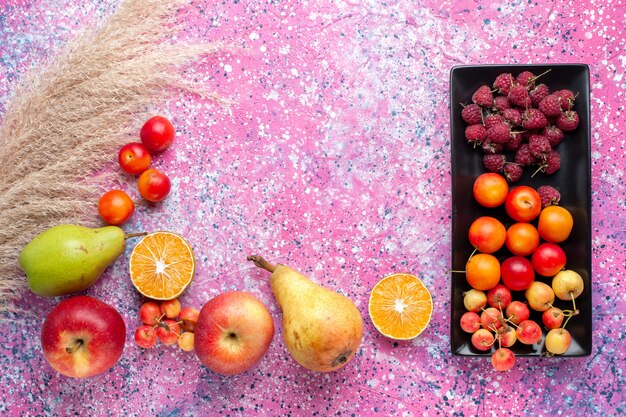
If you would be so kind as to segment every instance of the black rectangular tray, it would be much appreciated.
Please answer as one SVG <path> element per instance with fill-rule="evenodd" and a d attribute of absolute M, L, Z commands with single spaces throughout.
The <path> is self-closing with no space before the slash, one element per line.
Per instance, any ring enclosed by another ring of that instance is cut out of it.
<path fill-rule="evenodd" d="M 479 216 L 488 215 L 498 218 L 507 226 L 512 223 L 508 218 L 503 208 L 489 209 L 480 206 L 473 198 L 472 189 L 474 181 L 478 176 L 486 171 L 482 163 L 483 152 L 470 146 L 464 137 L 465 123 L 461 117 L 462 103 L 471 103 L 472 93 L 483 84 L 491 85 L 499 73 L 510 72 L 515 76 L 526 69 L 537 75 L 551 69 L 536 82 L 544 82 L 552 91 L 567 88 L 577 94 L 574 108 L 579 114 L 580 121 L 577 129 L 567 134 L 557 148 L 561 158 L 561 169 L 554 174 L 548 175 L 540 173 L 531 178 L 533 170 L 526 166 L 522 180 L 509 186 L 527 185 L 537 188 L 542 185 L 551 185 L 561 192 L 560 204 L 573 214 L 574 226 L 570 237 L 561 244 L 567 256 L 566 268 L 574 270 L 582 276 L 585 286 L 584 292 L 575 300 L 580 314 L 571 318 L 567 326 L 573 339 L 569 350 L 563 356 L 585 356 L 591 353 L 592 340 L 591 235 L 591 188 L 589 68 L 583 64 L 552 64 L 547 65 L 502 65 L 456 66 L 451 69 L 450 76 L 451 171 L 452 181 L 452 270 L 464 270 L 466 262 L 473 250 L 468 240 L 467 232 L 472 221 Z M 471 356 L 491 355 L 491 351 L 481 352 L 473 347 L 470 340 L 471 335 L 461 330 L 459 322 L 466 310 L 463 305 L 463 293 L 470 289 L 464 274 L 451 272 L 451 349 L 453 354 Z M 516 342 L 511 349 L 515 354 L 523 356 L 537 356 L 545 353 L 544 342 L 546 329 L 538 343 L 529 346 Z M 531 318 L 543 328 L 541 313 L 531 311 Z M 494 254 L 502 261 L 512 254 L 504 249 Z M 558 307 L 571 309 L 571 303 L 558 300 L 554 303 Z M 524 302 L 523 292 L 514 293 L 514 298 Z M 537 275 L 537 279 L 550 284 L 549 280 Z"/>

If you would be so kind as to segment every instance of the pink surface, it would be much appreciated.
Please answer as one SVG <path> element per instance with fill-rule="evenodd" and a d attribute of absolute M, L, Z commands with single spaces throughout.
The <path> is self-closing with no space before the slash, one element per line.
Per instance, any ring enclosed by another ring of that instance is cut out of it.
<path fill-rule="evenodd" d="M 53 371 L 42 356 L 38 335 L 42 321 L 56 300 L 25 297 L 33 316 L 20 323 L 2 323 L 0 411 L 4 415 L 374 415 L 608 415 L 626 412 L 623 283 L 625 216 L 623 119 L 626 63 L 623 0 L 569 2 L 408 1 L 374 2 L 195 2 L 183 14 L 190 39 L 222 40 L 246 47 L 248 52 L 225 53 L 196 68 L 193 76 L 236 103 L 226 109 L 184 94 L 172 96 L 167 107 L 153 109 L 170 117 L 179 132 L 176 144 L 155 161 L 173 179 L 173 192 L 163 204 L 138 211 L 126 230 L 171 230 L 185 235 L 197 252 L 197 277 L 181 300 L 198 308 L 215 294 L 234 289 L 250 291 L 263 301 L 274 316 L 277 332 L 267 355 L 256 367 L 237 377 L 220 377 L 200 365 L 194 355 L 164 345 L 146 352 L 135 346 L 130 333 L 138 326 L 139 296 L 131 286 L 126 270 L 130 247 L 88 294 L 105 300 L 121 312 L 129 329 L 124 356 L 110 372 L 87 380 L 70 380 Z M 451 196 L 448 93 L 449 69 L 456 64 L 582 62 L 590 66 L 592 98 L 593 281 L 594 341 L 591 356 L 577 359 L 519 358 L 514 370 L 503 374 L 493 371 L 487 358 L 452 357 L 449 346 Z M 351 296 L 365 317 L 364 339 L 356 358 L 338 373 L 322 374 L 306 371 L 289 357 L 283 342 L 280 310 L 271 293 L 266 275 L 244 260 L 250 253 L 261 253 L 271 260 L 296 267 L 320 284 Z M 19 77 L 87 23 L 112 13 L 118 1 L 7 1 L 0 8 L 0 113 Z M 435 310 L 429 328 L 413 342 L 395 342 L 379 335 L 367 317 L 368 292 L 381 277 L 397 271 L 408 271 L 421 276 L 433 295 Z M 128 192 L 136 193 L 133 182 L 127 181 Z"/>

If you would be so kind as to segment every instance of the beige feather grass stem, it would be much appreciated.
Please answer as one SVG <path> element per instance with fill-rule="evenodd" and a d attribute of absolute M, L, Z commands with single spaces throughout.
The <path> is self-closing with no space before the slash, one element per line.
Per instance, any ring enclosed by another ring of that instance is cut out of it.
<path fill-rule="evenodd" d="M 177 11 L 186 1 L 138 0 L 123 1 L 114 13 L 98 25 L 81 33 L 40 69 L 29 74 L 17 87 L 7 106 L 0 130 L 0 312 L 15 311 L 14 302 L 27 287 L 25 276 L 19 267 L 18 258 L 21 250 L 35 235 L 52 226 L 63 223 L 74 223 L 90 226 L 100 224 L 93 208 L 99 196 L 98 174 L 115 160 L 120 145 L 136 137 L 138 128 L 148 116 L 147 110 L 155 108 L 175 88 L 186 87 L 180 76 L 183 67 L 204 55 L 214 53 L 222 49 L 219 43 L 189 44 L 173 44 L 171 40 L 180 29 L 176 21 Z"/>

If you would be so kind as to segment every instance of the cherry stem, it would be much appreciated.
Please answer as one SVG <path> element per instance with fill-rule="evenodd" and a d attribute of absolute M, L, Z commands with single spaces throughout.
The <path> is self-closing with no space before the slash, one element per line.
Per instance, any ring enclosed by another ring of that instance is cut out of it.
<path fill-rule="evenodd" d="M 81 339 L 77 339 L 71 346 L 66 347 L 66 349 L 65 349 L 68 354 L 72 354 L 78 350 L 83 344 L 85 342 Z"/>
<path fill-rule="evenodd" d="M 148 234 L 147 232 L 137 232 L 135 233 L 129 233 L 124 235 L 124 239 L 128 239 L 131 238 L 144 236 Z"/>
<path fill-rule="evenodd" d="M 258 267 L 264 269 L 269 272 L 272 273 L 276 270 L 276 265 L 273 265 L 266 260 L 261 256 L 257 255 L 252 255 L 247 257 L 247 261 L 251 261 Z"/>
<path fill-rule="evenodd" d="M 573 310 L 576 311 L 577 311 L 575 300 L 575 298 L 572 292 L 569 293 L 572 300 L 573 306 Z"/>

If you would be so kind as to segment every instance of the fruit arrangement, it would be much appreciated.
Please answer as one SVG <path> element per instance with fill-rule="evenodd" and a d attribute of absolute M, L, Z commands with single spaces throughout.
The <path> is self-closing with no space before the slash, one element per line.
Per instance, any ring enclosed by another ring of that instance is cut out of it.
<path fill-rule="evenodd" d="M 143 303 L 139 310 L 139 317 L 142 325 L 135 330 L 134 337 L 135 343 L 139 346 L 146 349 L 154 347 L 158 341 L 167 346 L 177 343 L 180 348 L 184 351 L 194 351 L 194 334 L 198 318 L 200 312 L 196 309 L 188 306 L 183 307 L 178 299 L 173 299 L 159 302 L 151 300 Z"/>
<path fill-rule="evenodd" d="M 214 372 L 226 375 L 239 374 L 253 367 L 266 354 L 274 335 L 274 321 L 267 307 L 253 295 L 242 291 L 231 291 L 220 294 L 205 303 L 201 310 L 182 305 L 179 299 L 194 279 L 196 263 L 192 247 L 181 235 L 167 231 L 127 234 L 119 226 L 131 218 L 135 204 L 122 190 L 111 190 L 103 195 L 98 204 L 100 217 L 110 225 L 95 229 L 69 224 L 52 227 L 34 238 L 22 249 L 19 262 L 26 275 L 30 289 L 37 295 L 53 297 L 72 294 L 88 289 L 96 283 L 107 267 L 117 260 L 124 251 L 127 239 L 141 237 L 133 248 L 128 261 L 129 282 L 146 298 L 139 310 L 140 325 L 134 330 L 134 341 L 139 348 L 146 349 L 177 344 L 182 351 L 194 351 L 201 363 Z M 317 285 L 295 270 L 284 265 L 273 265 L 257 255 L 247 258 L 261 268 L 271 272 L 270 285 L 283 312 L 285 345 L 294 359 L 306 369 L 322 372 L 339 370 L 355 356 L 362 339 L 363 324 L 359 310 L 349 298 Z M 54 368 L 65 375 L 77 378 L 93 376 L 111 368 L 121 358 L 127 329 L 120 314 L 112 307 L 91 297 L 79 295 L 64 300 L 50 312 L 42 331 L 42 345 L 45 357 Z M 138 187 L 141 195 L 150 202 L 162 201 L 170 191 L 170 183 L 166 176 L 151 168 L 152 153 L 166 150 L 173 142 L 175 131 L 167 119 L 157 116 L 147 121 L 141 130 L 142 143 L 134 142 L 121 147 L 117 160 L 124 172 L 139 176 Z"/>
<path fill-rule="evenodd" d="M 538 321 L 546 328 L 544 354 L 549 356 L 566 354 L 572 339 L 566 327 L 570 320 L 580 314 L 575 301 L 584 291 L 584 281 L 576 271 L 566 269 L 567 257 L 561 244 L 568 239 L 573 228 L 573 217 L 567 209 L 558 205 L 560 194 L 555 188 L 543 185 L 538 190 L 522 184 L 511 189 L 503 175 L 495 173 L 483 173 L 475 179 L 472 195 L 480 205 L 494 211 L 494 216 L 479 216 L 471 224 L 468 231 L 468 243 L 475 249 L 467 261 L 464 270 L 455 272 L 464 274 L 469 288 L 463 294 L 462 304 L 465 310 L 458 325 L 462 331 L 471 334 L 470 343 L 477 352 L 491 353 L 491 360 L 495 369 L 501 371 L 512 369 L 516 356 L 510 348 L 515 344 L 532 345 L 540 343 L 544 333 Z M 507 218 L 500 216 L 496 208 L 504 209 Z"/>
<path fill-rule="evenodd" d="M 509 182 L 516 182 L 521 179 L 524 167 L 533 167 L 533 176 L 540 172 L 550 175 L 558 171 L 561 165 L 561 156 L 558 151 L 560 142 L 566 140 L 566 135 L 578 127 L 580 119 L 578 113 L 574 108 L 577 94 L 568 89 L 551 90 L 546 84 L 540 82 L 541 77 L 549 71 L 536 75 L 529 71 L 523 71 L 514 76 L 511 72 L 500 73 L 490 85 L 484 84 L 474 91 L 471 97 L 471 103 L 462 105 L 461 117 L 466 125 L 464 135 L 467 142 L 484 153 L 482 160 L 485 168 L 491 172 L 502 173 Z"/>
<path fill-rule="evenodd" d="M 137 187 L 140 194 L 145 200 L 154 203 L 164 200 L 168 195 L 171 189 L 171 182 L 166 174 L 154 168 L 150 168 L 153 159 L 152 153 L 164 151 L 170 147 L 174 141 L 175 135 L 175 130 L 171 122 L 163 116 L 154 116 L 143 125 L 140 131 L 141 142 L 132 142 L 123 146 L 119 151 L 117 160 L 123 171 L 131 175 L 138 175 Z M 130 219 L 134 211 L 135 205 L 130 196 L 123 190 L 115 189 L 109 191 L 102 195 L 98 203 L 98 211 L 102 219 L 109 225 L 121 225 Z"/>

